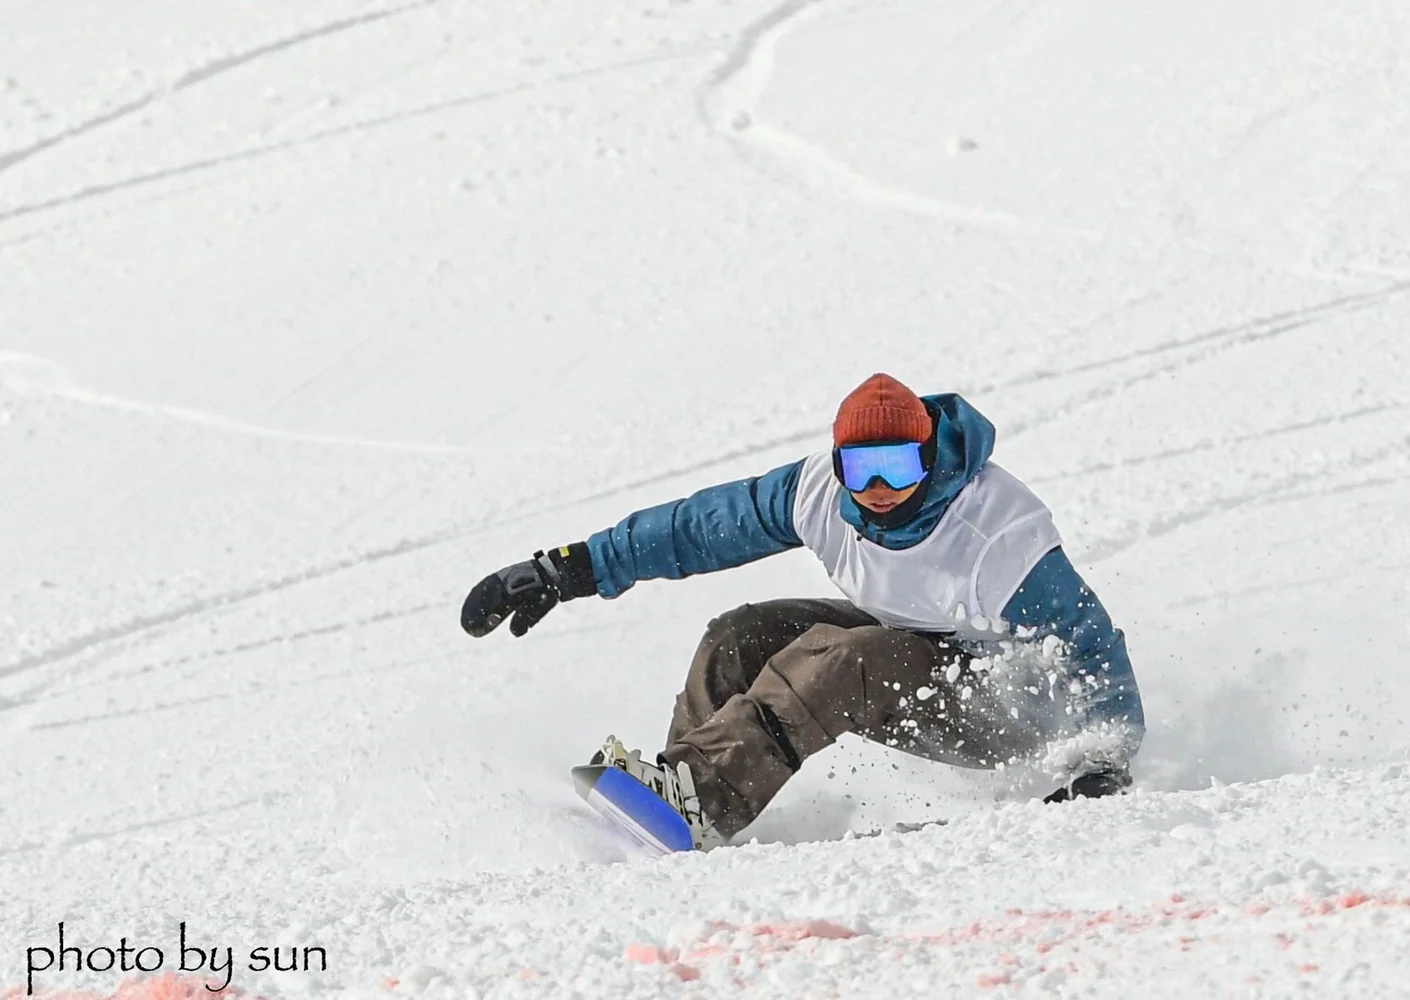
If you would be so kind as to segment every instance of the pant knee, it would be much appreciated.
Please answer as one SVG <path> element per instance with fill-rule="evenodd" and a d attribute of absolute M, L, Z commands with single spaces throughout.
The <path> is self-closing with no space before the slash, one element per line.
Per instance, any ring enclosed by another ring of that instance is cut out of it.
<path fill-rule="evenodd" d="M 898 665 L 917 658 L 909 648 L 906 634 L 880 626 L 842 628 L 825 624 L 812 627 L 797 642 L 801 656 L 789 657 L 785 666 L 805 683 L 836 684 L 854 676 L 859 684 L 864 677 L 894 674 Z"/>
<path fill-rule="evenodd" d="M 758 605 L 746 603 L 721 614 L 709 621 L 705 634 L 706 641 L 718 642 L 750 633 L 757 630 L 761 618 Z"/>
<path fill-rule="evenodd" d="M 822 625 L 813 627 L 784 653 L 771 661 L 770 665 L 814 715 L 833 729 L 844 724 L 857 731 L 874 729 L 917 703 L 921 688 L 933 686 L 938 653 L 933 645 L 913 634 L 878 626 L 866 626 L 846 629 Z"/>
<path fill-rule="evenodd" d="M 828 624 L 816 624 L 807 630 L 781 654 L 775 657 L 771 664 L 775 671 L 800 692 L 820 686 L 832 686 L 838 679 L 854 672 L 860 655 L 860 645 L 852 633 L 858 631 Z"/>
<path fill-rule="evenodd" d="M 767 683 L 769 673 L 774 675 L 773 683 L 785 688 L 833 738 L 843 732 L 865 728 L 873 722 L 872 716 L 883 710 L 889 691 L 868 690 L 869 663 L 875 664 L 887 654 L 888 646 L 883 637 L 856 633 L 884 632 L 884 629 L 868 627 L 849 629 L 823 624 L 813 626 L 781 654 L 773 658 L 759 682 Z"/>
<path fill-rule="evenodd" d="M 767 601 L 759 603 L 745 603 L 710 620 L 699 649 L 708 655 L 720 652 L 744 655 L 746 660 L 761 665 L 763 660 L 792 642 L 810 623 L 799 617 L 793 601 Z"/>

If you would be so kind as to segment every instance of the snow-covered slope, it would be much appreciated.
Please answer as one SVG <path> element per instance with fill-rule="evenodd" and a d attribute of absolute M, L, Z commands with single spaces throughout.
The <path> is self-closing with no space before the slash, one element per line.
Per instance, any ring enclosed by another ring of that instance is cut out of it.
<path fill-rule="evenodd" d="M 1409 666 L 1410 568 L 1410 10 L 1391 3 L 1252 0 L 1155 5 L 1103 0 L 718 0 L 553 4 L 540 0 L 45 4 L 0 0 L 0 739 L 0 988 L 26 985 L 26 948 L 71 944 L 176 946 L 178 929 L 235 951 L 234 987 L 271 996 L 960 995 L 1033 989 L 1087 996 L 1394 995 L 1406 980 Z M 838 398 L 875 369 L 927 391 L 961 390 L 999 425 L 998 456 L 1054 507 L 1070 553 L 1126 631 L 1152 724 L 1132 797 L 1045 809 L 1020 787 L 847 742 L 811 763 L 752 829 L 760 844 L 655 863 L 620 863 L 575 802 L 565 774 L 608 730 L 654 750 L 693 646 L 710 616 L 749 599 L 829 591 L 805 553 L 558 610 L 526 639 L 466 640 L 456 612 L 475 579 L 537 548 L 584 537 L 634 509 L 821 448 Z M 327 947 L 327 973 L 251 972 L 244 953 L 276 943 Z M 941 815 L 951 823 L 911 834 L 839 840 L 846 832 Z M 120 975 L 53 971 L 38 986 L 113 990 Z"/>

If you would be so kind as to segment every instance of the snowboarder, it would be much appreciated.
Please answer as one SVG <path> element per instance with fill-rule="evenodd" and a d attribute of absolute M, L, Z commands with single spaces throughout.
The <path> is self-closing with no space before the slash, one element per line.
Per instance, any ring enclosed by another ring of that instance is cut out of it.
<path fill-rule="evenodd" d="M 919 397 L 901 382 L 878 372 L 844 398 L 833 425 L 833 448 L 754 477 L 708 488 L 677 501 L 633 513 L 615 527 L 500 570 L 476 584 L 463 605 L 461 626 L 474 637 L 486 636 L 510 615 L 510 633 L 521 637 L 561 601 L 594 595 L 614 599 L 639 581 L 719 571 L 804 545 L 815 553 L 845 599 L 783 599 L 739 606 L 709 623 L 677 700 L 665 747 L 653 763 L 610 737 L 593 762 L 619 765 L 657 791 L 688 819 L 697 847 L 722 843 L 752 822 L 803 762 L 847 731 L 962 768 L 994 768 L 1067 750 L 1061 785 L 1047 800 L 1118 793 L 1130 784 L 1128 764 L 1144 736 L 1143 711 L 1123 636 L 1066 556 L 1049 510 L 1021 481 L 990 460 L 995 427 L 958 393 Z"/>

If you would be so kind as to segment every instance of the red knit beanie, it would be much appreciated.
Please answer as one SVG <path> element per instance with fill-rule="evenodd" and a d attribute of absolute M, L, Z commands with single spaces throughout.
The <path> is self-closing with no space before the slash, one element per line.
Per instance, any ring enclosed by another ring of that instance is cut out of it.
<path fill-rule="evenodd" d="M 887 441 L 896 442 L 907 441 L 926 442 L 933 432 L 934 422 L 921 399 L 901 382 L 886 374 L 876 373 L 866 380 L 844 399 L 838 411 L 833 427 L 834 445 L 841 446 Z"/>

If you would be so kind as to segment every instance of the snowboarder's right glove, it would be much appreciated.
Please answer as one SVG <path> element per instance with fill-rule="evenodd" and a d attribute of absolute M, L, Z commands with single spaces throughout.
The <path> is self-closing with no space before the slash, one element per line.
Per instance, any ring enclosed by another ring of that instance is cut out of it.
<path fill-rule="evenodd" d="M 598 593 L 590 553 L 585 542 L 580 542 L 556 549 L 547 554 L 539 550 L 531 560 L 513 564 L 486 577 L 471 590 L 463 605 L 461 619 L 462 628 L 473 637 L 484 637 L 497 628 L 511 613 L 510 632 L 520 638 L 560 602 Z"/>
<path fill-rule="evenodd" d="M 1077 777 L 1044 798 L 1044 803 L 1057 803 L 1079 798 L 1095 798 L 1122 793 L 1133 784 L 1131 776 L 1126 766 L 1104 765 Z"/>

